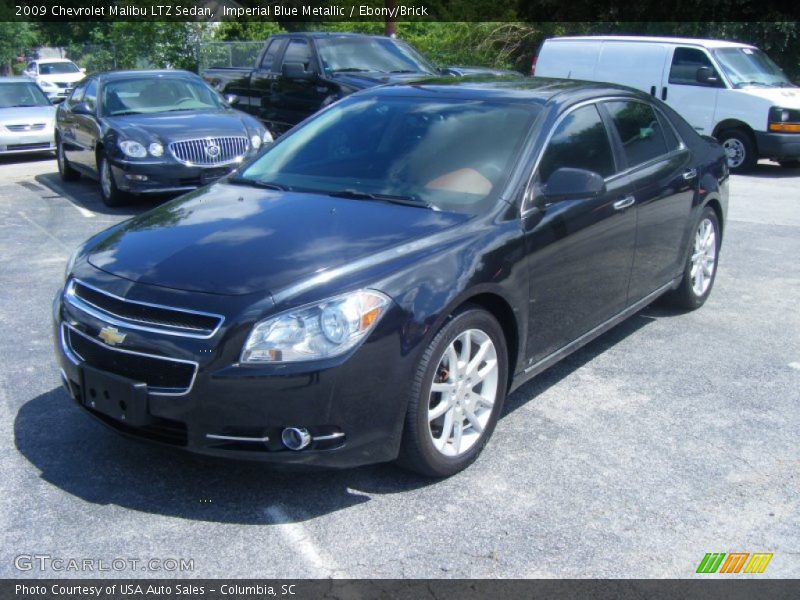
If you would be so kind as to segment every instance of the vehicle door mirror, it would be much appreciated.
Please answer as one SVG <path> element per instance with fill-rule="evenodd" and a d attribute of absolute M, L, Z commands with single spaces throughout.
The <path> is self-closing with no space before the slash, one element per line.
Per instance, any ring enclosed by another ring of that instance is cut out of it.
<path fill-rule="evenodd" d="M 80 102 L 71 108 L 71 113 L 78 115 L 84 115 L 93 116 L 95 111 L 91 108 L 84 102 Z"/>
<path fill-rule="evenodd" d="M 293 80 L 312 80 L 314 77 L 314 73 L 310 71 L 306 71 L 303 64 L 298 62 L 288 62 L 283 64 L 282 69 L 282 74 L 286 79 Z"/>
<path fill-rule="evenodd" d="M 542 198 L 546 204 L 568 199 L 589 198 L 598 197 L 607 191 L 604 179 L 600 174 L 588 170 L 563 167 L 552 173 L 543 188 Z"/>
<path fill-rule="evenodd" d="M 701 84 L 708 85 L 716 85 L 719 81 L 713 70 L 709 67 L 699 67 L 696 72 L 696 81 Z"/>
<path fill-rule="evenodd" d="M 225 102 L 230 106 L 232 106 L 238 103 L 239 102 L 239 98 L 237 95 L 233 94 L 226 94 L 224 97 Z"/>

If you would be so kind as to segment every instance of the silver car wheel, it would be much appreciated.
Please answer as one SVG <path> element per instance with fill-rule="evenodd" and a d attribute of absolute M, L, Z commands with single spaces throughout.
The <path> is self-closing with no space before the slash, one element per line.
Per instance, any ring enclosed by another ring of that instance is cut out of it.
<path fill-rule="evenodd" d="M 746 161 L 746 149 L 741 140 L 734 138 L 729 138 L 724 140 L 722 145 L 725 152 L 729 168 L 735 169 L 741 166 Z"/>
<path fill-rule="evenodd" d="M 100 182 L 104 198 L 109 198 L 112 193 L 112 176 L 110 168 L 106 159 L 101 159 L 101 165 Z"/>
<path fill-rule="evenodd" d="M 714 225 L 710 219 L 706 218 L 702 220 L 696 232 L 691 260 L 692 266 L 690 274 L 694 294 L 699 297 L 704 295 L 711 284 L 716 262 L 716 233 Z"/>
<path fill-rule="evenodd" d="M 428 430 L 435 449 L 447 457 L 459 457 L 471 449 L 481 438 L 488 425 L 497 396 L 499 384 L 497 351 L 489 335 L 478 329 L 470 329 L 463 332 L 451 342 L 439 360 L 432 382 L 428 405 Z"/>

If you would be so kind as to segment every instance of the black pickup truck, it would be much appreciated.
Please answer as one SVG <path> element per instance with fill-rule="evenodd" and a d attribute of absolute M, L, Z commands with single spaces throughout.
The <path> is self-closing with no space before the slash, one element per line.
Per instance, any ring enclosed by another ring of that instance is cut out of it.
<path fill-rule="evenodd" d="M 244 68 L 216 67 L 207 70 L 200 74 L 212 86 L 226 96 L 236 96 L 236 108 L 252 114 L 262 120 L 274 135 L 279 135 L 328 104 L 355 91 L 378 85 L 446 75 L 521 75 L 517 72 L 477 67 L 438 69 L 410 45 L 400 40 L 386 37 L 347 33 L 314 32 L 277 34 L 268 38 L 252 69 Z"/>

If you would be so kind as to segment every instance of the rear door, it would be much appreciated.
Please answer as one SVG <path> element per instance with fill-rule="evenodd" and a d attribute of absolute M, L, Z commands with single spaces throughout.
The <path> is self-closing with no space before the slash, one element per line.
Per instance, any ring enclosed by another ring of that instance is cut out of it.
<path fill-rule="evenodd" d="M 624 310 L 635 244 L 635 210 L 630 179 L 620 172 L 606 126 L 595 104 L 590 103 L 569 110 L 559 118 L 536 168 L 528 195 L 532 204 L 522 210 L 530 283 L 529 335 L 527 346 L 529 363 L 536 363 Z M 535 208 L 536 197 L 552 173 L 563 167 L 580 168 L 598 173 L 605 178 L 606 192 L 597 197 L 564 200 Z"/>
<path fill-rule="evenodd" d="M 665 101 L 690 123 L 700 134 L 711 135 L 714 128 L 714 117 L 720 89 L 725 87 L 723 80 L 705 49 L 679 46 L 670 54 L 670 68 L 665 74 L 661 97 Z M 711 68 L 716 81 L 705 83 L 697 82 L 697 70 L 703 67 Z"/>
<path fill-rule="evenodd" d="M 632 182 L 637 209 L 636 246 L 628 295 L 628 304 L 632 304 L 670 282 L 681 269 L 683 240 L 691 210 L 698 174 L 691 166 L 692 162 L 691 152 L 680 140 L 677 133 L 664 115 L 650 103 L 636 99 L 621 99 L 604 102 L 601 106 L 612 124 L 612 134 L 620 145 L 625 168 Z"/>
<path fill-rule="evenodd" d="M 310 40 L 303 38 L 291 38 L 284 52 L 281 63 L 281 71 L 276 81 L 274 98 L 275 106 L 275 119 L 280 133 L 293 126 L 322 108 L 324 102 L 330 94 L 329 87 L 320 80 L 320 73 L 317 59 Z M 289 63 L 301 64 L 309 77 L 304 79 L 286 77 L 284 66 Z"/>
<path fill-rule="evenodd" d="M 669 48 L 662 44 L 650 42 L 603 41 L 600 55 L 594 75 L 593 80 L 629 86 L 653 95 L 659 94 L 664 72 L 668 58 Z"/>
<path fill-rule="evenodd" d="M 80 163 L 82 148 L 79 144 L 77 129 L 78 124 L 77 117 L 72 111 L 75 106 L 82 102 L 87 81 L 78 84 L 70 95 L 57 110 L 58 120 L 58 133 L 61 138 L 64 154 L 68 161 L 75 164 L 76 166 L 81 167 Z"/>
<path fill-rule="evenodd" d="M 286 38 L 275 38 L 270 41 L 261 56 L 259 63 L 250 75 L 248 98 L 248 106 L 246 110 L 268 124 L 275 120 L 275 103 L 274 99 L 275 89 L 279 74 L 279 65 L 277 60 L 286 42 Z"/>

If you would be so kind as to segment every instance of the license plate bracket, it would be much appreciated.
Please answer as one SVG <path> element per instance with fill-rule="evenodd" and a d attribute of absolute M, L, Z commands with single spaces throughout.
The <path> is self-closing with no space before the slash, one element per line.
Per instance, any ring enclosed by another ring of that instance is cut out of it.
<path fill-rule="evenodd" d="M 95 369 L 85 364 L 81 369 L 82 375 L 81 391 L 83 404 L 87 407 L 130 426 L 141 426 L 147 424 L 147 384 Z"/>

